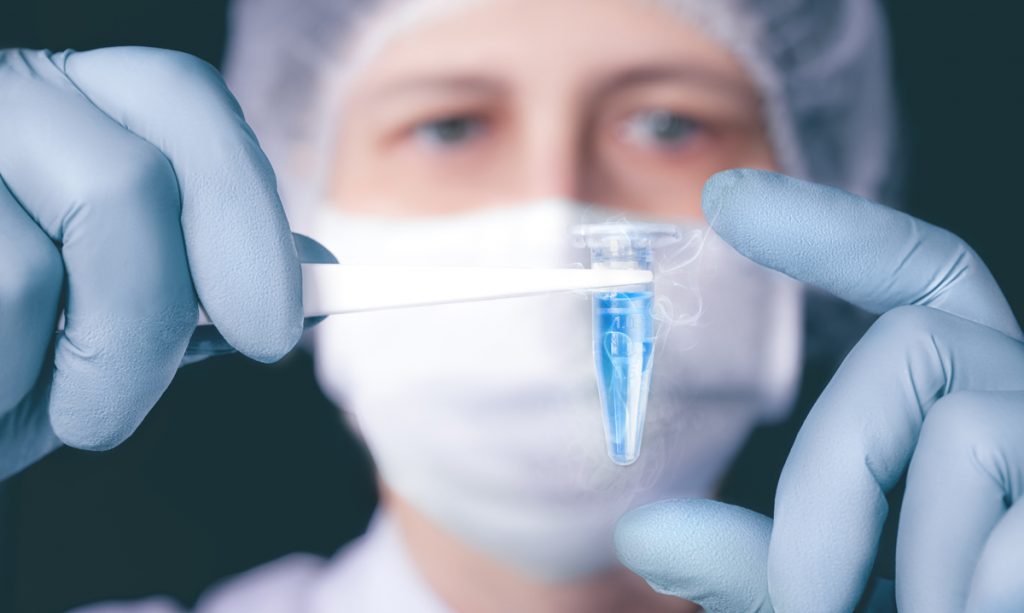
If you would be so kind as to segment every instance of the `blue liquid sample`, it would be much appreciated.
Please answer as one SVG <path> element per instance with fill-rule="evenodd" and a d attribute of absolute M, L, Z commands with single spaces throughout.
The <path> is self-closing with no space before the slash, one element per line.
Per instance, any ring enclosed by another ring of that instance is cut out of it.
<path fill-rule="evenodd" d="M 650 382 L 654 336 L 651 311 L 653 291 L 599 292 L 593 299 L 594 331 L 594 352 L 609 456 L 617 464 L 628 465 L 636 461 L 640 452 Z"/>

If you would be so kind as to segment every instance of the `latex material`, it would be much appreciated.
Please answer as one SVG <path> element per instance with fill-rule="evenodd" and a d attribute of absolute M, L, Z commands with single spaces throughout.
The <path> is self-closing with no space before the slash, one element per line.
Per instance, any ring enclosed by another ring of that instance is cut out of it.
<path fill-rule="evenodd" d="M 1024 608 L 1019 572 L 1024 539 L 1020 497 L 1024 480 L 1024 351 L 1021 332 L 994 279 L 973 250 L 951 233 L 845 192 L 762 171 L 736 170 L 717 174 L 706 184 L 703 206 L 710 223 L 724 239 L 751 258 L 883 315 L 851 352 L 812 409 L 787 460 L 777 491 L 774 522 L 717 502 L 672 500 L 625 515 L 617 528 L 619 558 L 661 590 L 700 601 L 711 611 L 851 611 L 869 579 L 883 522 L 889 510 L 884 496 L 910 463 L 897 543 L 896 598 L 901 612 L 1008 611 Z"/>
<path fill-rule="evenodd" d="M 196 321 L 198 296 L 221 334 L 239 351 L 264 362 L 280 358 L 296 343 L 302 328 L 299 264 L 269 164 L 215 68 L 183 53 L 143 48 L 115 48 L 80 53 L 13 50 L 0 51 L 0 315 L 0 477 L 21 469 L 63 442 L 84 449 L 105 449 L 117 445 L 132 433 L 167 386 L 183 358 Z M 53 339 L 63 286 L 67 328 Z"/>

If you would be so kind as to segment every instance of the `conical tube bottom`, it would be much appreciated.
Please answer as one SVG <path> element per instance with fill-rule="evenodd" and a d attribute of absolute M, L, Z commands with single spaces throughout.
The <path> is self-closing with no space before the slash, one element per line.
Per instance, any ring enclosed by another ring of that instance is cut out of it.
<path fill-rule="evenodd" d="M 602 292 L 595 295 L 593 300 L 594 322 L 594 352 L 598 376 L 598 384 L 603 411 L 608 453 L 613 462 L 620 465 L 629 465 L 636 461 L 640 454 L 650 382 L 654 339 L 651 311 L 653 292 L 648 289 L 637 291 Z"/>

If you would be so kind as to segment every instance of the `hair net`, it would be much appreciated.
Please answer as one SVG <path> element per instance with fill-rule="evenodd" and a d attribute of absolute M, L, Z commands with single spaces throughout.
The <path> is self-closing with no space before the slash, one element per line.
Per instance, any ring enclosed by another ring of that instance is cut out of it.
<path fill-rule="evenodd" d="M 658 0 L 680 10 L 735 54 L 759 87 L 765 102 L 767 123 L 773 147 L 785 173 L 832 185 L 864 196 L 892 203 L 895 193 L 897 146 L 896 107 L 891 85 L 888 33 L 881 9 L 875 0 Z"/>
<path fill-rule="evenodd" d="M 881 10 L 876 0 L 655 0 L 678 11 L 730 49 L 755 80 L 764 99 L 765 118 L 773 148 L 783 170 L 789 174 L 832 185 L 890 204 L 895 199 L 897 150 L 895 107 L 890 79 L 887 31 Z M 318 113 L 329 85 L 345 69 L 344 43 L 360 30 L 359 23 L 385 0 L 235 0 L 231 10 L 224 74 L 280 176 L 283 195 L 295 222 L 295 203 L 310 200 L 302 196 L 303 182 L 295 178 L 296 169 L 315 167 L 317 149 L 309 144 L 324 137 L 316 129 L 332 129 Z M 403 4 L 428 0 L 400 0 Z"/>

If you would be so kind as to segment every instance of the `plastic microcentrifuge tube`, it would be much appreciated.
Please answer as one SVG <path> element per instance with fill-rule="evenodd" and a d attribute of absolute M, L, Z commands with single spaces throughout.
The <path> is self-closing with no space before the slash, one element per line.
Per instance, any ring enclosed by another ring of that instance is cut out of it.
<path fill-rule="evenodd" d="M 593 299 L 593 347 L 600 398 L 603 411 L 608 454 L 617 465 L 629 465 L 636 461 L 640 454 L 651 375 L 655 334 L 651 309 L 654 301 L 654 284 L 644 284 L 594 292 Z M 682 234 L 676 226 L 665 224 L 623 222 L 575 226 L 572 231 L 579 245 L 591 249 L 591 268 L 651 270 L 656 247 L 678 240 Z"/>

